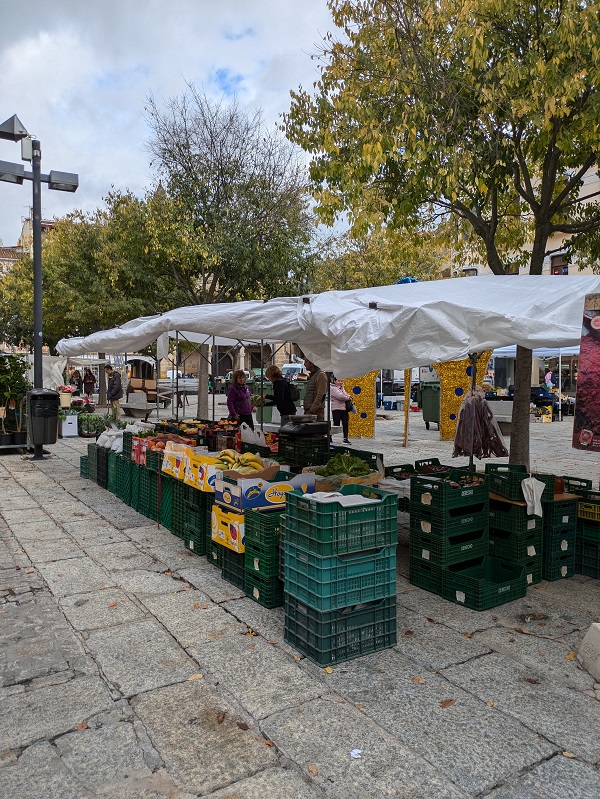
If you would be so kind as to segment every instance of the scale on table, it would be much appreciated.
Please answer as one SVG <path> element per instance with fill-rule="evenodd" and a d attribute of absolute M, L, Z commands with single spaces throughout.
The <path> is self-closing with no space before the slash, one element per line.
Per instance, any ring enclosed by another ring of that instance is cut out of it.
<path fill-rule="evenodd" d="M 328 432 L 328 423 L 325 421 L 317 421 L 316 415 L 307 414 L 303 415 L 298 415 L 290 416 L 290 421 L 285 425 L 280 428 L 279 433 L 290 436 L 307 436 L 326 435 Z"/>

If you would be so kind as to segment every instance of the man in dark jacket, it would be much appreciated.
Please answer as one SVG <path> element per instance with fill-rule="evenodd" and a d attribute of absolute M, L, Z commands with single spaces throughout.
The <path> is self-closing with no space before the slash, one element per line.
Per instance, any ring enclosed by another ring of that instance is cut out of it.
<path fill-rule="evenodd" d="M 326 373 L 308 359 L 305 359 L 304 364 L 310 375 L 307 384 L 303 405 L 305 414 L 316 414 L 318 421 L 324 421 L 325 409 L 325 400 L 328 390 L 328 379 Z"/>
<path fill-rule="evenodd" d="M 119 401 L 123 396 L 122 386 L 120 373 L 115 371 L 111 364 L 106 364 L 104 368 L 105 372 L 108 378 L 107 389 L 107 401 L 111 407 L 111 412 L 117 421 L 121 415 L 121 409 Z"/>

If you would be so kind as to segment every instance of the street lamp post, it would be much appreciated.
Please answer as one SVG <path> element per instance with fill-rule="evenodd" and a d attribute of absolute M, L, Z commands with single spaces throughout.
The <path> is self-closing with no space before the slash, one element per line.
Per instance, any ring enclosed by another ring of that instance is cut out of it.
<path fill-rule="evenodd" d="M 25 171 L 23 165 L 0 161 L 0 181 L 21 184 L 26 180 L 33 182 L 33 312 L 34 336 L 33 345 L 34 367 L 34 389 L 43 389 L 42 351 L 43 341 L 42 325 L 43 321 L 42 306 L 43 289 L 41 227 L 41 183 L 47 183 L 50 189 L 71 192 L 75 192 L 78 187 L 78 174 L 52 171 L 48 174 L 41 174 L 41 145 L 39 140 L 31 139 L 27 131 L 15 114 L 0 125 L 0 139 L 22 142 L 22 160 L 32 161 L 32 172 Z M 43 458 L 43 446 L 35 444 L 34 449 L 34 459 Z M 32 147 L 23 146 L 30 142 Z"/>

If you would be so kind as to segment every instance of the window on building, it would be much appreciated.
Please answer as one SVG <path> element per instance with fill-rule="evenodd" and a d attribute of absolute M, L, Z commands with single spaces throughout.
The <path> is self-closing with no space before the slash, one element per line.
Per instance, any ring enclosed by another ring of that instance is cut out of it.
<path fill-rule="evenodd" d="M 478 271 L 477 267 L 473 267 L 471 268 L 467 267 L 461 269 L 463 276 L 478 276 Z"/>
<path fill-rule="evenodd" d="M 553 275 L 569 275 L 569 268 L 567 263 L 563 254 L 558 254 L 560 255 L 551 256 L 550 273 Z"/>

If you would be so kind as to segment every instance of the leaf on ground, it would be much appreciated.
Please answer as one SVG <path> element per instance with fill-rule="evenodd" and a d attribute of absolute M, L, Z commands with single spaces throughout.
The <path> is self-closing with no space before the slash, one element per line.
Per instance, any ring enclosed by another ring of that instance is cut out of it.
<path fill-rule="evenodd" d="M 567 751 L 565 751 L 561 753 L 566 757 L 572 759 L 577 757 L 575 754 Z"/>
<path fill-rule="evenodd" d="M 205 604 L 206 605 L 202 605 L 201 608 L 202 609 L 208 609 L 209 606 Z"/>
<path fill-rule="evenodd" d="M 34 572 L 34 569 L 32 568 L 30 568 L 26 570 L 26 574 L 30 574 Z"/>
<path fill-rule="evenodd" d="M 248 628 L 248 630 L 245 634 L 248 636 L 256 636 L 259 634 L 252 629 L 253 628 Z"/>
<path fill-rule="evenodd" d="M 202 678 L 205 676 L 201 673 L 196 673 L 186 678 L 189 680 L 187 681 L 197 680 Z"/>
<path fill-rule="evenodd" d="M 216 718 L 217 724 L 221 724 L 224 721 L 225 715 L 224 713 L 219 713 Z"/>
<path fill-rule="evenodd" d="M 537 626 L 541 627 L 545 627 L 546 625 L 546 623 L 544 622 L 538 622 Z"/>
<path fill-rule="evenodd" d="M 414 635 L 414 632 L 411 630 L 405 630 L 404 632 L 404 636 L 406 637 L 410 637 Z"/>
<path fill-rule="evenodd" d="M 0 614 L 5 614 L 8 612 L 5 610 L 0 610 Z"/>
<path fill-rule="evenodd" d="M 267 642 L 268 644 L 277 645 L 277 641 L 273 640 L 267 640 Z"/>
<path fill-rule="evenodd" d="M 299 662 L 302 659 L 301 656 L 297 655 L 294 655 L 294 658 L 293 658 L 295 662 Z"/>
<path fill-rule="evenodd" d="M 365 707 L 365 706 L 360 704 L 356 704 L 355 707 L 358 709 L 364 709 Z"/>
<path fill-rule="evenodd" d="M 314 765 L 312 764 L 308 766 L 309 773 L 310 772 L 314 777 L 318 776 L 318 768 Z"/>
<path fill-rule="evenodd" d="M 539 685 L 540 683 L 540 681 L 536 679 L 531 677 L 527 677 L 526 680 L 529 683 L 535 685 Z"/>
<path fill-rule="evenodd" d="M 237 721 L 236 723 L 239 729 L 244 731 L 249 730 L 249 725 L 244 722 Z"/>
<path fill-rule="evenodd" d="M 412 678 L 412 682 L 416 684 L 421 685 L 425 684 L 425 680 L 419 676 L 416 676 Z"/>
<path fill-rule="evenodd" d="M 517 640 L 513 638 L 509 638 L 508 641 L 508 642 L 513 643 Z"/>
<path fill-rule="evenodd" d="M 265 744 L 268 746 L 272 747 L 274 746 L 274 742 L 272 740 L 268 739 L 269 740 L 265 740 Z"/>
<path fill-rule="evenodd" d="M 455 699 L 445 698 L 440 702 L 440 706 L 445 709 L 445 708 L 449 707 L 454 704 L 456 700 Z"/>
<path fill-rule="evenodd" d="M 430 617 L 427 617 L 426 620 L 431 623 L 433 624 L 437 624 L 436 620 Z"/>
<path fill-rule="evenodd" d="M 378 673 L 385 673 L 385 670 L 383 669 L 378 669 Z"/>
<path fill-rule="evenodd" d="M 520 633 L 524 633 L 524 632 L 523 628 L 519 627 L 516 627 L 514 628 L 515 632 Z"/>
<path fill-rule="evenodd" d="M 81 731 L 89 728 L 89 725 L 86 723 L 81 723 L 76 727 L 77 731 Z"/>
<path fill-rule="evenodd" d="M 566 659 L 570 661 L 574 660 L 575 656 L 575 652 L 574 651 L 570 651 L 565 657 Z"/>
<path fill-rule="evenodd" d="M 171 571 L 165 571 L 164 574 L 169 577 L 174 576 L 174 573 Z"/>
<path fill-rule="evenodd" d="M 333 673 L 333 669 L 331 666 L 327 666 L 325 669 L 325 672 L 329 674 L 331 674 Z"/>
<path fill-rule="evenodd" d="M 488 700 L 486 703 L 487 706 L 489 707 L 493 707 L 494 705 L 494 701 L 492 700 Z"/>
<path fill-rule="evenodd" d="M 469 632 L 463 634 L 464 636 L 465 637 L 471 639 L 473 635 L 473 633 Z"/>
<path fill-rule="evenodd" d="M 538 653 L 540 657 L 545 657 L 545 652 L 541 650 L 540 649 Z"/>
<path fill-rule="evenodd" d="M 255 648 L 255 643 L 249 643 L 249 648 Z"/>
<path fill-rule="evenodd" d="M 200 604 L 199 603 L 195 603 L 193 606 L 194 609 L 198 609 L 200 608 Z"/>
<path fill-rule="evenodd" d="M 118 605 L 119 604 L 115 601 L 112 602 L 108 604 L 108 608 L 116 608 Z"/>

